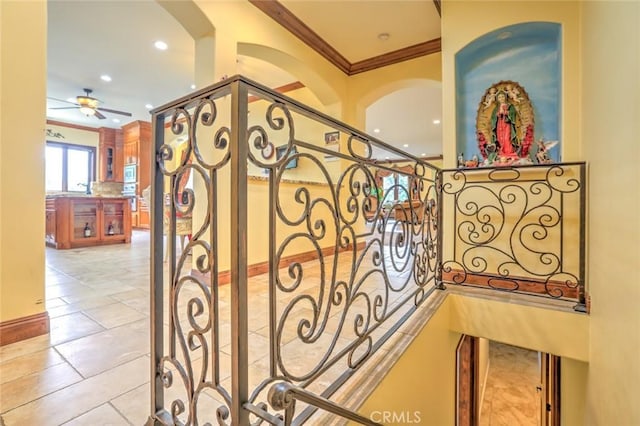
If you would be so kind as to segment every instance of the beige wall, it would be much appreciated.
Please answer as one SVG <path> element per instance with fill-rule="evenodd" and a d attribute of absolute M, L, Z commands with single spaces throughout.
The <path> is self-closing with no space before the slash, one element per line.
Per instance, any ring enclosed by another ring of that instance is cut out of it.
<path fill-rule="evenodd" d="M 43 312 L 44 306 L 44 145 L 46 82 L 46 2 L 16 2 L 0 1 L 0 8 L 0 139 L 0 202 L 2 214 L 0 221 L 0 322 Z"/>
<path fill-rule="evenodd" d="M 583 106 L 582 111 L 582 134 L 584 158 L 589 162 L 588 267 L 588 289 L 592 298 L 590 362 L 588 373 L 585 425 L 640 425 L 640 318 L 638 303 L 640 299 L 640 188 L 640 168 L 636 162 L 640 155 L 640 77 L 640 1 L 625 2 L 583 2 L 583 56 L 581 64 Z"/>

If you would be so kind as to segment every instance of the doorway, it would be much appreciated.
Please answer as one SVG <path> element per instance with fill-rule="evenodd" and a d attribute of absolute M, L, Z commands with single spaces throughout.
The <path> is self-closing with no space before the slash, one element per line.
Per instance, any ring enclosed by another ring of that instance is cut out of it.
<path fill-rule="evenodd" d="M 462 336 L 456 352 L 457 372 L 456 382 L 457 398 L 456 425 L 461 426 L 492 426 L 508 424 L 516 424 L 520 426 L 551 426 L 560 425 L 560 357 L 471 336 Z"/>

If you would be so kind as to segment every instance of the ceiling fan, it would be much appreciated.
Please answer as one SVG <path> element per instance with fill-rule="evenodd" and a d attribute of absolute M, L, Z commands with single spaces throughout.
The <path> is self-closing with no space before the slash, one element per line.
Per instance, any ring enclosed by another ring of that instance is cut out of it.
<path fill-rule="evenodd" d="M 84 88 L 85 95 L 80 95 L 76 97 L 76 103 L 60 99 L 48 97 L 50 99 L 73 104 L 73 107 L 62 107 L 48 108 L 51 109 L 73 109 L 77 108 L 84 114 L 88 116 L 95 116 L 100 119 L 104 119 L 107 117 L 100 112 L 100 111 L 132 117 L 131 113 L 115 110 L 99 107 L 98 106 L 100 102 L 99 100 L 91 96 L 92 90 L 87 88 Z"/>

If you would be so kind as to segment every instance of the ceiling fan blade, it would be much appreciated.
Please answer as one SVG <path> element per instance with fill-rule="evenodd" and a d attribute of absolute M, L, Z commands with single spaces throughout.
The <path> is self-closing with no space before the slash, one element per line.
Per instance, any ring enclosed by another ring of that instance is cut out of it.
<path fill-rule="evenodd" d="M 78 109 L 78 106 L 75 106 L 71 107 L 58 107 L 48 108 L 49 110 L 53 110 L 70 109 Z"/>
<path fill-rule="evenodd" d="M 107 112 L 117 114 L 123 115 L 131 117 L 132 115 L 131 113 L 120 111 L 110 109 L 99 107 L 98 110 Z"/>
<path fill-rule="evenodd" d="M 60 102 L 67 103 L 75 105 L 80 105 L 76 103 L 66 100 L 56 98 L 52 97 L 47 97 L 47 99 L 48 99 Z"/>
<path fill-rule="evenodd" d="M 96 110 L 94 114 L 97 118 L 102 119 L 106 119 L 106 116 L 105 116 L 98 111 Z"/>

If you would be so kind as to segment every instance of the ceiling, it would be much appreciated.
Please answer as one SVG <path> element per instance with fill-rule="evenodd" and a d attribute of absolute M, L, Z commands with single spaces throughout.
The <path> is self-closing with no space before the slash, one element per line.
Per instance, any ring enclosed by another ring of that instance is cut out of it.
<path fill-rule="evenodd" d="M 194 43 L 192 38 L 173 17 L 153 0 L 132 1 L 93 0 L 89 1 L 48 0 L 48 34 L 47 117 L 52 120 L 93 127 L 118 127 L 133 120 L 150 120 L 149 108 L 161 105 L 193 90 Z M 336 65 L 349 74 L 349 68 L 384 63 L 387 57 L 395 59 L 409 47 L 421 49 L 425 42 L 437 39 L 439 48 L 440 24 L 439 15 L 433 0 L 351 1 L 282 0 L 278 2 L 262 2 L 285 10 L 301 23 L 299 27 L 312 36 L 311 44 L 324 50 L 334 52 L 329 60 L 337 59 Z M 441 116 L 441 87 L 426 85 L 398 91 L 378 101 L 368 109 L 366 132 L 415 155 L 428 156 L 441 155 L 441 127 L 432 123 Z M 238 73 L 274 88 L 294 82 L 295 78 L 286 72 L 258 59 L 243 56 L 238 58 Z M 74 106 L 68 102 L 83 94 L 83 88 L 93 89 L 92 96 L 100 100 L 100 107 L 129 112 L 133 117 L 104 112 L 105 119 L 84 115 L 77 109 L 51 109 Z M 152 46 L 156 40 L 166 41 L 169 47 L 165 52 Z M 111 77 L 110 83 L 100 79 L 105 74 Z"/>

